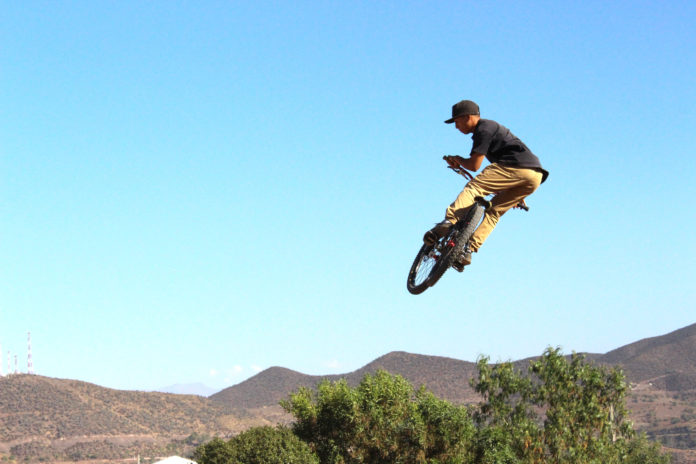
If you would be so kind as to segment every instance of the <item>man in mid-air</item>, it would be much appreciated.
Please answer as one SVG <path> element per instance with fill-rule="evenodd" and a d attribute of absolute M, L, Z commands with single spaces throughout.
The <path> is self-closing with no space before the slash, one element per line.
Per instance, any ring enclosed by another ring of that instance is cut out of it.
<path fill-rule="evenodd" d="M 459 263 L 460 267 L 470 264 L 472 252 L 477 252 L 504 213 L 513 207 L 526 206 L 525 198 L 534 192 L 548 177 L 548 171 L 543 169 L 539 160 L 524 143 L 503 126 L 495 121 L 481 118 L 479 106 L 471 100 L 463 100 L 452 106 L 452 117 L 444 122 L 448 124 L 454 123 L 456 128 L 464 134 L 472 134 L 473 145 L 469 158 L 454 156 L 446 158 L 451 167 L 473 171 L 478 171 L 485 156 L 491 164 L 469 182 L 451 205 L 447 208 L 445 219 L 424 235 L 424 242 L 430 245 L 446 234 L 451 227 L 466 214 L 467 208 L 473 204 L 476 197 L 495 194 L 482 222 L 472 236 Z"/>

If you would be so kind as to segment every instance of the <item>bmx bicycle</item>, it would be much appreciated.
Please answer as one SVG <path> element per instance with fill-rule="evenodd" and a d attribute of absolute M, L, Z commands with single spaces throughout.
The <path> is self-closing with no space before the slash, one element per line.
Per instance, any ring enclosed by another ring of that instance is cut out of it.
<path fill-rule="evenodd" d="M 407 288 L 410 293 L 416 295 L 435 285 L 442 276 L 452 266 L 461 273 L 463 269 L 460 260 L 466 250 L 467 243 L 482 221 L 486 211 L 491 205 L 490 201 L 483 197 L 479 196 L 468 210 L 464 217 L 449 229 L 447 233 L 432 244 L 423 244 L 415 258 L 408 275 L 407 282 Z M 473 179 L 472 175 L 455 161 L 454 157 L 444 156 L 443 159 L 448 162 L 448 167 L 469 180 Z M 530 209 L 521 201 L 517 206 L 526 211 Z"/>

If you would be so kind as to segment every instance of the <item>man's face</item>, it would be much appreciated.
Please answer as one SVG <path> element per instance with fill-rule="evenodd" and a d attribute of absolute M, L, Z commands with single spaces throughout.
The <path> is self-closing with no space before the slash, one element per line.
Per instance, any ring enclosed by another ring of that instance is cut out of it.
<path fill-rule="evenodd" d="M 457 129 L 464 134 L 468 134 L 472 133 L 476 125 L 473 118 L 469 115 L 465 115 L 467 116 L 463 116 L 456 118 L 454 122 Z"/>

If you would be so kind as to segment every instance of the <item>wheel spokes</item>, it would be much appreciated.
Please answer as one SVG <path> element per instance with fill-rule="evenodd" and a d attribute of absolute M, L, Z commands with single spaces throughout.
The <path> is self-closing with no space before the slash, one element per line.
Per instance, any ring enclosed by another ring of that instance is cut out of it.
<path fill-rule="evenodd" d="M 414 283 L 418 285 L 422 284 L 429 276 L 432 270 L 440 257 L 439 253 L 433 248 L 428 254 L 424 255 L 419 265 L 414 278 Z"/>

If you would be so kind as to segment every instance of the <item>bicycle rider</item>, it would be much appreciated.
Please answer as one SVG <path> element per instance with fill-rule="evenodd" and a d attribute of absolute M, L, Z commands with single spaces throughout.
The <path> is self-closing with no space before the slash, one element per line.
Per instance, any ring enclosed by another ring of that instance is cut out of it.
<path fill-rule="evenodd" d="M 464 254 L 459 261 L 459 270 L 472 262 L 471 253 L 478 251 L 503 214 L 519 204 L 526 206 L 525 198 L 533 193 L 546 179 L 549 173 L 543 169 L 539 160 L 524 143 L 503 126 L 495 121 L 481 118 L 479 107 L 474 101 L 463 100 L 452 106 L 452 117 L 444 122 L 448 124 L 454 123 L 456 128 L 464 134 L 472 134 L 473 145 L 469 158 L 454 156 L 447 158 L 449 165 L 455 168 L 462 168 L 476 172 L 481 166 L 484 156 L 491 164 L 469 182 L 451 205 L 447 208 L 445 219 L 425 234 L 423 239 L 426 244 L 432 244 L 447 233 L 450 227 L 465 215 L 467 208 L 473 204 L 476 197 L 495 194 L 481 224 L 470 239 Z"/>

